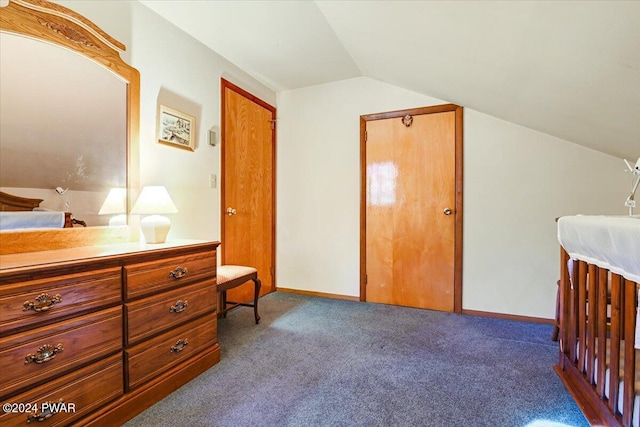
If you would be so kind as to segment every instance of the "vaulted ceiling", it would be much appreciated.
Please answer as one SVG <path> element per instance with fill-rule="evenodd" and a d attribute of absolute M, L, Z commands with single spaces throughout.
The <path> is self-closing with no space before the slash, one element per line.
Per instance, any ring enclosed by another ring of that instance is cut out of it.
<path fill-rule="evenodd" d="M 621 158 L 636 159 L 640 156 L 640 1 L 346 1 L 241 1 L 141 0 L 145 5 L 276 91 L 295 89 L 360 76 L 365 76 L 466 107 Z"/>

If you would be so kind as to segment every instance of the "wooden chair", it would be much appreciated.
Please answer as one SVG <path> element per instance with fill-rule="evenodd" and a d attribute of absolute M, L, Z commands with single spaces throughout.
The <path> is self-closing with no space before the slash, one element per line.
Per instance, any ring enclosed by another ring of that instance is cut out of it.
<path fill-rule="evenodd" d="M 235 265 L 224 265 L 217 268 L 217 291 L 221 297 L 220 299 L 221 307 L 218 314 L 226 318 L 226 313 L 230 310 L 238 306 L 254 307 L 255 324 L 259 324 L 260 319 L 258 312 L 258 300 L 261 286 L 261 282 L 258 278 L 258 273 L 256 269 L 252 267 Z M 243 284 L 250 280 L 254 282 L 254 299 L 253 304 L 227 301 L 227 290 L 234 288 Z"/>

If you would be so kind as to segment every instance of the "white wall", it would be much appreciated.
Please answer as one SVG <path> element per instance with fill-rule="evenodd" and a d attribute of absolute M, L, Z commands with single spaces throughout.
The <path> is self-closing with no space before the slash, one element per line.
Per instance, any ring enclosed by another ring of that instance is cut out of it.
<path fill-rule="evenodd" d="M 555 230 L 555 217 L 569 214 L 625 213 L 623 204 L 630 186 L 621 160 L 464 108 L 464 202 L 463 309 L 546 318 L 554 317 L 559 252 Z M 278 95 L 277 220 L 277 283 L 279 287 L 359 297 L 359 206 L 360 200 L 359 115 L 446 103 L 438 100 L 363 77 L 328 84 L 283 92 Z"/>
<path fill-rule="evenodd" d="M 215 147 L 207 145 L 207 132 L 210 127 L 220 125 L 220 77 L 222 76 L 267 102 L 275 104 L 276 96 L 274 92 L 262 85 L 231 63 L 165 20 L 137 1 L 61 1 L 60 3 L 82 14 L 127 46 L 127 52 L 121 56 L 140 72 L 141 89 L 140 98 L 140 185 L 165 185 L 180 212 L 170 216 L 172 226 L 168 238 L 188 238 L 214 240 L 220 240 L 220 190 L 209 188 L 209 174 L 215 174 L 220 181 L 220 144 Z M 157 143 L 156 134 L 156 117 L 160 103 L 196 117 L 196 150 L 193 152 Z"/>
<path fill-rule="evenodd" d="M 626 214 L 624 203 L 630 189 L 630 174 L 624 172 L 624 164 L 622 160 L 516 125 L 471 110 L 465 109 L 465 128 L 463 290 L 463 307 L 466 309 L 547 318 L 555 316 L 556 281 L 559 277 L 559 248 L 557 239 L 555 218 L 565 215 L 584 214 Z"/>

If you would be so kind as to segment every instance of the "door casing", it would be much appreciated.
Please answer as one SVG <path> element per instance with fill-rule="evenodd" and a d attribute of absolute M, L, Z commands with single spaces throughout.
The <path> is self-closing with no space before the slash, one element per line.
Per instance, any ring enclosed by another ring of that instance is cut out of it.
<path fill-rule="evenodd" d="M 360 301 L 366 301 L 366 282 L 367 278 L 366 249 L 366 185 L 367 181 L 366 170 L 366 125 L 368 121 L 403 117 L 407 115 L 412 116 L 445 112 L 455 111 L 455 201 L 454 210 L 455 214 L 454 235 L 454 313 L 462 313 L 462 280 L 463 218 L 463 107 L 453 104 L 435 106 L 378 113 L 360 116 L 360 148 L 361 170 L 360 233 Z"/>

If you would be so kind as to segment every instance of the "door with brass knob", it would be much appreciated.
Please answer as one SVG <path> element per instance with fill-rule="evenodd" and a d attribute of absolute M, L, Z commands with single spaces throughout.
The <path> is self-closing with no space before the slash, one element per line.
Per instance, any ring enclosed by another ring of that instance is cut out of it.
<path fill-rule="evenodd" d="M 274 276 L 275 268 L 275 203 L 274 199 L 275 171 L 275 125 L 276 109 L 225 79 L 221 79 L 222 99 L 221 160 L 221 260 L 222 264 L 248 265 L 256 268 L 262 283 L 261 295 L 275 290 Z M 240 302 L 248 302 L 253 300 L 254 287 L 252 281 L 228 291 L 228 300 Z"/>
<path fill-rule="evenodd" d="M 456 258 L 456 226 L 460 223 L 461 189 L 456 186 L 463 181 L 457 177 L 457 139 L 462 132 L 456 127 L 461 126 L 462 108 L 451 105 L 362 116 L 365 127 L 362 140 L 364 157 L 362 182 L 364 230 L 361 236 L 361 265 L 365 267 L 361 274 L 361 299 L 372 302 L 448 311 L 461 311 L 461 286 L 456 283 L 456 268 L 460 268 L 461 257 Z M 456 197 L 460 193 L 460 203 Z"/>

